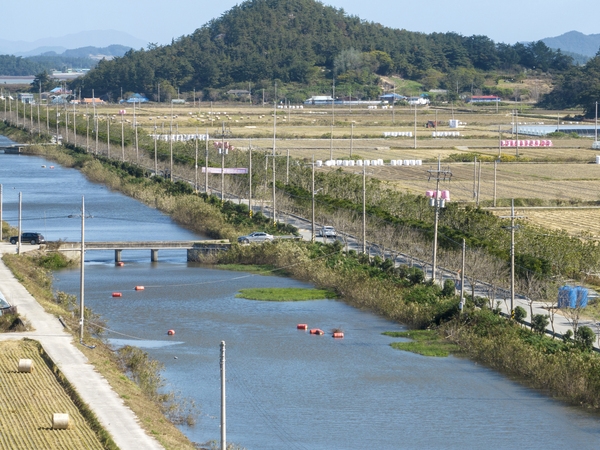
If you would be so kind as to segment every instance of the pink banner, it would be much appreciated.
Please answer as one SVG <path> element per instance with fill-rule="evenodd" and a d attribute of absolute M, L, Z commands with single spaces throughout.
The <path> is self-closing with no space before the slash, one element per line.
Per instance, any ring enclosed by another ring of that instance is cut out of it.
<path fill-rule="evenodd" d="M 223 169 L 223 174 L 246 174 L 248 173 L 248 169 L 246 168 L 227 168 Z M 222 169 L 220 168 L 215 168 L 209 167 L 208 169 L 208 173 L 217 174 L 221 174 Z M 202 173 L 206 172 L 205 167 L 202 167 Z"/>

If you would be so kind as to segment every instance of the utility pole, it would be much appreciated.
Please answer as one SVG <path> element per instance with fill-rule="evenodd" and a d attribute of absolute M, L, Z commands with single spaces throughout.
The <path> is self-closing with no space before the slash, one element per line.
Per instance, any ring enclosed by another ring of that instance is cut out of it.
<path fill-rule="evenodd" d="M 312 223 L 311 232 L 311 242 L 314 243 L 315 241 L 315 167 L 314 154 L 312 157 L 312 165 L 311 184 L 312 206 L 312 216 L 311 225 Z"/>
<path fill-rule="evenodd" d="M 460 311 L 462 311 L 463 310 L 465 301 L 464 300 L 464 288 L 465 268 L 466 246 L 466 242 L 464 238 L 463 237 L 462 244 L 462 254 L 461 277 L 460 300 Z"/>
<path fill-rule="evenodd" d="M 84 237 L 85 221 L 85 209 L 84 198 L 82 195 L 81 235 L 81 244 L 80 277 L 80 343 L 83 343 L 84 337 L 84 314 L 85 310 L 84 303 L 84 269 L 85 241 Z"/>
<path fill-rule="evenodd" d="M 516 138 L 515 142 L 516 152 L 516 156 L 519 157 L 519 136 L 518 117 L 518 109 L 516 109 L 515 112 L 515 124 Z"/>
<path fill-rule="evenodd" d="M 498 160 L 494 160 L 494 190 L 493 203 L 493 207 L 496 207 L 497 193 L 497 164 Z"/>
<path fill-rule="evenodd" d="M 107 158 L 110 159 L 110 125 L 111 119 L 109 115 L 107 113 Z"/>
<path fill-rule="evenodd" d="M 288 148 L 287 153 L 286 170 L 286 184 L 289 184 L 289 174 L 290 156 L 290 151 Z"/>
<path fill-rule="evenodd" d="M 250 138 L 249 149 L 249 201 L 248 199 L 249 207 L 249 214 L 251 218 L 253 213 L 252 210 L 252 145 L 251 140 Z"/>
<path fill-rule="evenodd" d="M 482 164 L 481 159 L 479 162 L 478 178 L 477 185 L 477 197 L 476 206 L 479 207 L 480 195 L 481 180 Z"/>
<path fill-rule="evenodd" d="M 208 150 L 208 141 L 209 137 L 208 130 L 207 128 L 206 133 L 205 156 L 205 192 L 208 196 L 208 159 L 209 155 Z"/>
<path fill-rule="evenodd" d="M 225 152 L 224 131 L 224 122 L 222 122 L 222 137 L 221 146 L 219 150 L 219 152 L 221 155 L 221 202 L 225 201 L 224 200 L 224 160 Z"/>
<path fill-rule="evenodd" d="M 511 218 L 511 223 L 510 227 L 503 227 L 505 228 L 509 228 L 511 232 L 511 261 L 510 276 L 511 280 L 510 283 L 511 287 L 510 288 L 511 292 L 510 313 L 511 319 L 514 318 L 514 302 L 515 294 L 514 289 L 515 267 L 515 230 L 518 228 L 515 225 L 515 219 L 526 217 L 524 216 L 519 216 L 515 215 L 514 206 L 514 199 L 511 200 L 511 216 L 500 216 L 500 218 Z"/>
<path fill-rule="evenodd" d="M 21 226 L 22 220 L 22 192 L 19 192 L 19 203 L 18 224 L 18 237 L 17 250 L 17 254 L 20 255 L 21 253 L 21 248 L 22 242 L 21 243 L 22 228 L 22 224 Z"/>
<path fill-rule="evenodd" d="M 220 350 L 221 393 L 221 450 L 227 450 L 226 437 L 226 372 L 225 345 L 225 341 L 221 341 Z"/>
<path fill-rule="evenodd" d="M 474 166 L 473 185 L 473 198 L 475 199 L 476 203 L 478 202 L 477 195 L 477 181 L 476 183 L 477 177 L 477 158 L 475 155 L 474 160 Z"/>
<path fill-rule="evenodd" d="M 157 126 L 155 123 L 154 130 L 154 175 L 157 176 L 158 174 L 157 155 L 157 145 L 158 137 L 157 130 Z"/>
<path fill-rule="evenodd" d="M 198 128 L 196 128 L 195 145 L 195 192 L 198 192 L 198 138 L 199 140 Z M 194 100 L 195 98 L 195 90 L 194 92 Z"/>
<path fill-rule="evenodd" d="M 414 149 L 417 149 L 417 105 L 415 102 L 414 109 Z"/>
<path fill-rule="evenodd" d="M 452 173 L 449 169 L 441 170 L 441 156 L 438 156 L 438 166 L 436 171 L 431 169 L 428 171 L 430 180 L 432 176 L 435 176 L 436 182 L 436 189 L 434 197 L 433 197 L 435 209 L 434 226 L 434 241 L 433 246 L 432 269 L 432 281 L 436 282 L 437 254 L 438 228 L 439 216 L 439 210 L 443 201 L 440 194 L 439 188 L 440 178 L 444 181 L 451 179 Z"/>
<path fill-rule="evenodd" d="M 170 167 L 169 171 L 170 171 L 169 175 L 171 183 L 173 180 L 173 129 L 172 131 L 173 125 L 173 101 L 171 98 L 171 109 L 170 130 Z"/>
<path fill-rule="evenodd" d="M 363 246 L 362 250 L 363 254 L 366 254 L 366 166 L 363 165 L 363 220 L 363 225 L 362 229 L 363 239 Z"/>
<path fill-rule="evenodd" d="M 171 123 L 169 129 L 169 135 L 170 153 L 169 174 L 169 180 L 173 182 L 173 133 L 172 124 L 172 120 L 171 118 Z"/>
<path fill-rule="evenodd" d="M 272 189 L 272 205 L 273 223 L 275 226 L 277 222 L 276 215 L 276 157 L 276 124 L 277 112 L 276 108 L 277 104 L 277 83 L 275 83 L 275 92 L 274 109 L 273 132 L 273 142 L 272 165 L 273 174 Z"/>
<path fill-rule="evenodd" d="M 136 115 L 136 104 L 135 99 L 134 97 L 133 107 L 134 111 L 133 116 L 133 124 L 135 131 L 135 137 L 136 157 L 136 164 L 139 164 L 139 156 L 138 137 L 138 133 Z"/>
<path fill-rule="evenodd" d="M 350 158 L 352 158 L 353 144 L 353 134 L 354 124 L 352 121 L 351 126 L 351 131 L 350 148 Z"/>
<path fill-rule="evenodd" d="M 76 122 L 76 117 L 75 102 L 73 105 L 73 126 L 74 142 L 74 146 L 77 146 L 77 141 Z"/>
<path fill-rule="evenodd" d="M 122 157 L 122 162 L 126 161 L 125 160 L 124 140 L 124 111 L 125 110 L 121 111 L 121 137 Z"/>

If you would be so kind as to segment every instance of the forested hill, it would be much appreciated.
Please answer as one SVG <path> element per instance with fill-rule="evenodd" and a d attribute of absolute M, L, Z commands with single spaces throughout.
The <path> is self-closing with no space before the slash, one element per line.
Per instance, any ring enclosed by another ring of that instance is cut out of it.
<path fill-rule="evenodd" d="M 381 75 L 396 73 L 406 78 L 428 82 L 429 87 L 456 86 L 458 79 L 448 75 L 462 68 L 479 71 L 531 68 L 546 71 L 563 71 L 573 63 L 570 57 L 551 50 L 541 42 L 511 45 L 495 43 L 485 36 L 465 37 L 455 33 L 441 33 L 425 34 L 390 28 L 347 15 L 343 10 L 327 6 L 314 0 L 248 0 L 198 29 L 191 35 L 182 37 L 169 45 L 128 52 L 124 57 L 102 62 L 84 78 L 75 82 L 85 95 L 91 95 L 92 88 L 115 99 L 120 91 L 143 92 L 152 97 L 160 83 L 162 92 L 177 89 L 188 91 L 227 86 L 243 83 L 279 80 L 284 83 L 314 84 L 325 76 L 331 77 L 334 67 L 339 76 L 346 71 L 367 69 Z M 472 83 L 474 77 L 470 73 L 468 83 Z"/>

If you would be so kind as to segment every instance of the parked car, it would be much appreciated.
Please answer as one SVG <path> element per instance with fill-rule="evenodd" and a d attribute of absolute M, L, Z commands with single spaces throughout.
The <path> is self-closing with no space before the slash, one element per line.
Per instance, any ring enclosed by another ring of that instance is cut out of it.
<path fill-rule="evenodd" d="M 265 232 L 253 232 L 248 235 L 239 237 L 238 242 L 246 244 L 256 242 L 261 243 L 267 241 L 271 241 L 275 238 L 271 235 Z"/>
<path fill-rule="evenodd" d="M 324 226 L 318 231 L 318 236 L 329 238 L 335 238 L 337 237 L 337 233 L 334 227 L 332 226 Z"/>
<path fill-rule="evenodd" d="M 24 243 L 28 242 L 32 245 L 37 245 L 46 243 L 44 236 L 39 233 L 25 232 L 21 234 L 21 243 Z M 9 242 L 14 245 L 16 245 L 18 241 L 18 236 L 10 237 Z"/>

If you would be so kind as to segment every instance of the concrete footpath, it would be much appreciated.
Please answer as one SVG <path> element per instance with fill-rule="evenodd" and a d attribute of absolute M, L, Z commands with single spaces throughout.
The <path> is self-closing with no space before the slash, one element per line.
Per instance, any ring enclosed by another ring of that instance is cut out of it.
<path fill-rule="evenodd" d="M 122 450 L 155 449 L 163 448 L 156 440 L 145 433 L 135 415 L 112 389 L 106 380 L 97 372 L 77 346 L 72 335 L 66 332 L 57 318 L 45 312 L 39 304 L 16 279 L 0 259 L 0 290 L 9 304 L 17 306 L 19 314 L 30 322 L 35 331 L 19 333 L 0 333 L 0 340 L 17 340 L 25 337 L 37 340 L 82 398 L 91 408 L 106 431 L 110 433 L 114 441 Z M 15 253 L 15 246 L 0 242 L 0 253 Z M 24 245 L 24 250 L 36 249 L 37 246 Z"/>

